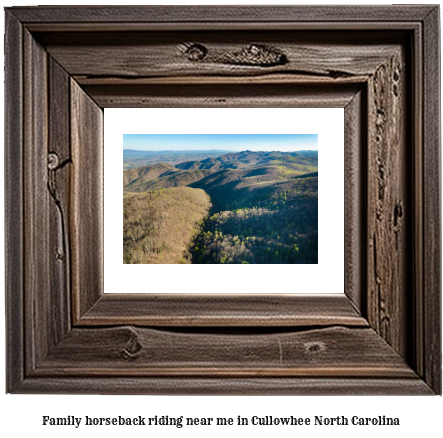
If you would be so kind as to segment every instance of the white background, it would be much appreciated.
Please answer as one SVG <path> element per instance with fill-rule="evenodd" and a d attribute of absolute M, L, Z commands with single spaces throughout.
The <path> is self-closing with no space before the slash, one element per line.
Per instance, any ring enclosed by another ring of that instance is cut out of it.
<path fill-rule="evenodd" d="M 344 155 L 343 151 L 344 113 L 343 108 L 313 108 L 309 109 L 293 108 L 150 108 L 146 109 L 105 109 L 104 166 L 105 191 L 104 195 L 105 271 L 105 293 L 153 292 L 158 293 L 225 293 L 229 292 L 254 293 L 344 293 Z M 123 227 L 122 208 L 123 190 L 121 181 L 122 165 L 123 134 L 197 134 L 318 134 L 319 164 L 319 264 L 304 265 L 123 265 L 122 234 Z M 195 133 L 195 120 L 200 120 L 199 130 Z"/>
<path fill-rule="evenodd" d="M 125 434 L 135 437 L 204 437 L 247 436 L 253 433 L 255 437 L 279 436 L 284 437 L 308 437 L 355 438 L 355 436 L 373 438 L 375 433 L 381 437 L 441 436 L 443 430 L 442 423 L 443 402 L 441 397 L 254 397 L 128 396 L 76 396 L 54 395 L 0 395 L 0 434 L 5 437 L 33 436 L 38 437 L 96 437 L 106 433 L 107 438 L 120 437 Z M 295 428 L 287 427 L 243 429 L 238 427 L 222 428 L 203 428 L 178 429 L 172 428 L 160 429 L 138 428 L 124 429 L 119 427 L 109 428 L 74 429 L 73 427 L 54 427 L 50 428 L 41 426 L 41 415 L 64 416 L 68 415 L 85 416 L 107 416 L 118 415 L 129 416 L 138 415 L 146 416 L 166 414 L 172 416 L 216 416 L 287 415 L 306 416 L 323 415 L 327 416 L 346 415 L 375 416 L 381 414 L 400 417 L 401 427 L 341 427 Z M 328 3 L 355 4 L 356 0 L 352 1 L 312 2 L 304 0 L 300 4 L 324 4 Z M 4 391 L 4 360 L 0 366 L 0 393 Z M 0 300 L 2 308 L 0 312 L 0 329 L 4 331 L 4 300 Z M 265 4 L 271 1 L 249 0 L 242 0 L 241 4 Z M 3 5 L 29 5 L 34 3 L 27 1 L 12 1 Z M 4 343 L 4 334 L 0 338 L 0 357 L 5 358 Z M 389 2 L 364 0 L 366 4 L 389 4 Z M 113 4 L 110 0 L 95 0 L 95 4 Z M 278 4 L 297 4 L 296 1 L 279 0 Z M 4 284 L 4 267 L 1 263 L 1 284 Z M 0 175 L 0 184 L 3 191 L 3 175 Z M 134 1 L 130 4 L 148 4 L 144 2 Z M 1 245 L 4 234 L 0 233 Z M 51 3 L 60 4 L 64 2 L 57 1 Z M 164 1 L 155 4 L 166 4 Z M 4 165 L 0 165 L 1 173 Z M 229 1 L 224 4 L 233 4 Z"/>

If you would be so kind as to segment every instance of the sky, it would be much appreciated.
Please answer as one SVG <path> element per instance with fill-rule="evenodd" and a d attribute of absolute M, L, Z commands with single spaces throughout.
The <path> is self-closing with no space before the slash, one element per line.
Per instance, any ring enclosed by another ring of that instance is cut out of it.
<path fill-rule="evenodd" d="M 255 151 L 281 151 L 314 150 L 318 149 L 318 134 L 123 134 L 123 149 L 146 150 L 206 150 L 215 149 L 219 150 L 240 151 L 246 150 Z"/>

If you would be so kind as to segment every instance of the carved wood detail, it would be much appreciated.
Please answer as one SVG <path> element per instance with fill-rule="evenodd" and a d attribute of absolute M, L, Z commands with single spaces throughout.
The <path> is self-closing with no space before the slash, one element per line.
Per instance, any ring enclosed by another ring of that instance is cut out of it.
<path fill-rule="evenodd" d="M 405 292 L 408 286 L 406 262 L 407 258 L 407 231 L 405 221 L 408 215 L 409 203 L 406 193 L 408 183 L 403 172 L 398 172 L 406 166 L 408 153 L 404 134 L 406 115 L 401 109 L 404 104 L 404 70 L 399 56 L 392 56 L 389 60 L 378 67 L 369 81 L 369 95 L 371 112 L 369 116 L 368 138 L 368 209 L 369 213 L 368 234 L 368 286 L 370 295 L 368 313 L 369 320 L 377 332 L 393 346 L 404 353 L 407 347 L 403 342 L 407 321 L 397 319 L 401 309 L 406 309 L 409 304 Z"/>
<path fill-rule="evenodd" d="M 203 44 L 195 43 L 186 43 L 182 45 L 182 49 L 189 61 L 196 62 L 208 62 L 226 64 L 267 67 L 270 67 L 287 64 L 289 62 L 287 56 L 280 50 L 264 44 L 251 44 L 236 50 L 224 52 L 219 51 L 214 54 L 209 51 Z"/>

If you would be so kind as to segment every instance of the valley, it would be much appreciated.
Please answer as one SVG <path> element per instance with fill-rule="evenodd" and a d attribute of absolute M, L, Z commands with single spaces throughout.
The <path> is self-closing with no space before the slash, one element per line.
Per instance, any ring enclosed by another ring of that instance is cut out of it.
<path fill-rule="evenodd" d="M 270 152 L 243 151 L 226 153 L 213 151 L 167 151 L 159 155 L 165 160 L 142 166 L 128 167 L 130 161 L 124 159 L 123 185 L 124 189 L 124 263 L 261 264 L 314 264 L 318 262 L 318 151 Z M 145 151 L 130 151 L 129 155 L 133 158 L 133 152 L 140 153 Z"/>

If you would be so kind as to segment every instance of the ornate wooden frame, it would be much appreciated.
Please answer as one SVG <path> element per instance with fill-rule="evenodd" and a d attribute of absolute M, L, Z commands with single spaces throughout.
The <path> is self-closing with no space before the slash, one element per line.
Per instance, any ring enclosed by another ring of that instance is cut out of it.
<path fill-rule="evenodd" d="M 32 7 L 6 9 L 6 228 L 7 392 L 20 393 L 398 394 L 441 394 L 440 209 L 439 6 L 307 7 L 199 7 Z M 199 295 L 103 295 L 102 132 L 104 107 L 170 107 L 196 107 L 345 107 L 345 289 L 346 295 Z"/>

